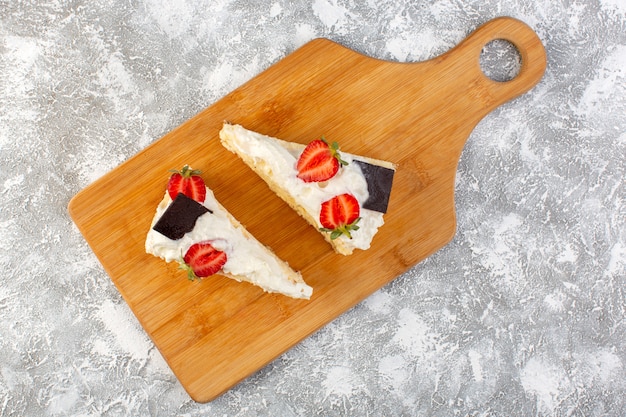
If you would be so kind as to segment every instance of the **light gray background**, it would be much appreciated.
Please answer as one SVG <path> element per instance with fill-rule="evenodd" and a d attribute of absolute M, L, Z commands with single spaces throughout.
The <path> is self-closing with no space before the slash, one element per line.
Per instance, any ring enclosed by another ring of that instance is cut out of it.
<path fill-rule="evenodd" d="M 33 1 L 0 0 L 0 416 L 192 416 L 215 415 L 252 416 L 401 416 L 620 416 L 626 414 L 625 272 L 626 268 L 626 3 L 621 0 L 540 1 L 510 0 L 465 1 L 356 0 L 272 1 L 212 0 L 79 0 Z M 326 37 L 375 58 L 411 62 L 426 60 L 450 49 L 480 24 L 502 14 L 525 20 L 538 34 L 547 48 L 548 66 L 544 79 L 530 92 L 487 115 L 470 136 L 459 164 L 456 188 L 458 232 L 450 244 L 210 404 L 198 404 L 190 400 L 140 326 L 68 216 L 65 206 L 75 193 L 250 78 L 315 37 Z"/>

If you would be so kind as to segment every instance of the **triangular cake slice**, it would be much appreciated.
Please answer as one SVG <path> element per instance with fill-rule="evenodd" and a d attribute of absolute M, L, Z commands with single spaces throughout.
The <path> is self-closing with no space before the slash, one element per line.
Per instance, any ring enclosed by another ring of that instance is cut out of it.
<path fill-rule="evenodd" d="M 340 152 L 336 143 L 329 143 L 323 138 L 313 141 L 307 145 L 283 140 L 258 133 L 238 125 L 225 123 L 220 132 L 220 139 L 225 148 L 235 153 L 268 184 L 271 189 L 313 226 L 320 231 L 336 252 L 343 255 L 349 255 L 356 249 L 365 250 L 369 248 L 375 234 L 384 223 L 383 217 L 387 209 L 396 166 L 391 162 Z"/>
<path fill-rule="evenodd" d="M 295 298 L 309 299 L 312 293 L 312 288 L 306 284 L 299 273 L 290 268 L 288 264 L 276 256 L 271 249 L 262 244 L 247 231 L 216 199 L 212 191 L 205 185 L 197 171 L 185 166 L 182 171 L 171 175 L 165 195 L 158 206 L 145 242 L 146 252 L 161 258 L 167 262 L 178 261 L 183 269 L 188 269 L 189 279 L 204 278 L 215 273 L 240 281 L 244 281 L 258 286 L 267 292 L 279 293 Z"/>

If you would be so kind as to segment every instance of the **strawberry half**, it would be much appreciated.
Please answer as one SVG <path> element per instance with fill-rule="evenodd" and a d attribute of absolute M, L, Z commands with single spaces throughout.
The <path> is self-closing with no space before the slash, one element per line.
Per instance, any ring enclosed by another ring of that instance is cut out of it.
<path fill-rule="evenodd" d="M 319 230 L 325 232 L 330 232 L 333 240 L 344 234 L 351 238 L 351 231 L 355 231 L 359 229 L 358 223 L 360 219 L 360 208 L 357 200 L 353 195 L 345 193 L 334 197 L 322 203 L 320 215 L 320 222 L 323 227 Z"/>
<path fill-rule="evenodd" d="M 201 171 L 191 169 L 187 164 L 180 171 L 172 170 L 173 173 L 168 181 L 167 190 L 170 197 L 173 201 L 179 193 L 181 193 L 194 200 L 200 203 L 203 203 L 206 197 L 206 190 L 204 180 L 199 175 Z"/>
<path fill-rule="evenodd" d="M 225 252 L 215 249 L 210 242 L 205 241 L 194 244 L 190 246 L 183 258 L 183 263 L 180 268 L 187 270 L 189 279 L 193 280 L 197 278 L 202 278 L 210 276 L 221 270 L 227 260 L 227 256 Z"/>
<path fill-rule="evenodd" d="M 320 182 L 325 181 L 333 177 L 338 171 L 341 166 L 349 164 L 340 158 L 337 142 L 333 142 L 330 146 L 323 136 L 322 138 L 309 143 L 305 148 L 299 157 L 296 166 L 298 172 L 297 177 L 306 182 Z"/>

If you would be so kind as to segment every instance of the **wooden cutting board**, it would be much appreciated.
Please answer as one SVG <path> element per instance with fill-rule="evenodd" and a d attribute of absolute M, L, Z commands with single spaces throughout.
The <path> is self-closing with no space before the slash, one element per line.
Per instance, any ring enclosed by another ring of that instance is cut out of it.
<path fill-rule="evenodd" d="M 367 57 L 325 39 L 313 40 L 189 120 L 77 194 L 69 203 L 69 212 L 110 277 L 189 395 L 198 402 L 210 401 L 449 242 L 455 233 L 454 180 L 460 154 L 473 127 L 494 108 L 532 88 L 542 77 L 546 63 L 545 50 L 535 33 L 523 23 L 511 18 L 497 18 L 480 27 L 456 47 L 439 57 L 420 63 L 394 63 Z M 385 222 L 368 251 L 357 251 L 348 258 L 334 253 L 321 236 L 281 200 L 240 160 L 222 147 L 217 134 L 225 120 L 259 132 L 304 144 L 323 135 L 339 144 L 344 151 L 394 162 L 398 165 Z M 298 271 L 315 290 L 311 300 L 304 301 L 266 293 L 246 283 L 239 283 L 219 276 L 193 283 L 177 267 L 145 253 L 144 240 L 157 205 L 163 196 L 170 169 L 180 169 L 185 163 L 203 171 L 203 177 L 216 196 L 254 235 Z M 522 62 L 520 73 L 510 82 L 496 82 L 483 75 L 478 62 L 482 47 L 495 39 L 506 39 L 518 47 Z"/>

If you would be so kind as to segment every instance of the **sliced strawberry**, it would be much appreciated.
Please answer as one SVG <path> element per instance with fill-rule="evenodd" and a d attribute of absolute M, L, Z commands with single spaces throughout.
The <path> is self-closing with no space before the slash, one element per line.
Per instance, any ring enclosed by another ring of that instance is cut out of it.
<path fill-rule="evenodd" d="M 320 182 L 328 180 L 334 176 L 342 165 L 347 165 L 347 162 L 342 160 L 338 151 L 338 145 L 336 141 L 330 146 L 323 137 L 309 143 L 302 152 L 297 162 L 296 167 L 298 171 L 297 177 L 306 182 Z"/>
<path fill-rule="evenodd" d="M 333 240 L 344 234 L 352 239 L 351 231 L 355 231 L 359 229 L 358 223 L 360 219 L 360 208 L 357 200 L 353 195 L 345 193 L 334 197 L 322 203 L 320 215 L 320 222 L 323 227 L 319 229 L 324 232 L 330 232 Z"/>
<path fill-rule="evenodd" d="M 206 190 L 204 180 L 199 175 L 202 171 L 191 169 L 187 164 L 179 171 L 172 171 L 173 173 L 170 177 L 167 188 L 169 195 L 173 201 L 179 193 L 181 193 L 194 200 L 200 203 L 204 202 L 206 195 Z"/>
<path fill-rule="evenodd" d="M 190 246 L 183 258 L 184 263 L 180 268 L 187 270 L 189 279 L 193 280 L 196 278 L 203 278 L 214 274 L 221 270 L 227 260 L 227 256 L 225 252 L 215 249 L 209 241 L 196 243 Z"/>

